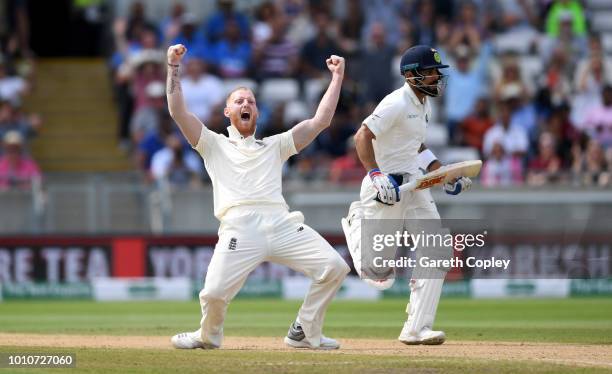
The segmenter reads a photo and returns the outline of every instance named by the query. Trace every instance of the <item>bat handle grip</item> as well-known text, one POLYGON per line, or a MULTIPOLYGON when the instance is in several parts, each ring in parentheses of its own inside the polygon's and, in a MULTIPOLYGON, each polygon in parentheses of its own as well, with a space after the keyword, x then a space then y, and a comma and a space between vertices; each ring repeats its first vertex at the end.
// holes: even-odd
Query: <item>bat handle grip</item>
POLYGON ((417 182, 418 181, 414 180, 407 183, 405 183, 399 186, 399 190, 400 192, 411 191, 415 189, 417 182))
MULTIPOLYGON (((407 191, 411 191, 415 189, 417 182, 416 180, 410 182, 402 184, 399 187, 400 194, 403 192, 407 191)), ((377 196, 377 192, 375 192, 371 194, 367 200, 378 200, 377 196)))

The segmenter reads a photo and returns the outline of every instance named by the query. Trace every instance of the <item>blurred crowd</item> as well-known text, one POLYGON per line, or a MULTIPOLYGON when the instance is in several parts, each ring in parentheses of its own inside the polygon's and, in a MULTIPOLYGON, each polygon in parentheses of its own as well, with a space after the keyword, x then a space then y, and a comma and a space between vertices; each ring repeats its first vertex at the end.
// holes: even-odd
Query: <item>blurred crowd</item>
POLYGON ((605 54, 601 36, 590 30, 589 15, 579 0, 464 1, 460 0, 346 0, 342 1, 290 0, 264 1, 238 9, 233 0, 217 0, 215 11, 200 19, 178 1, 170 6, 167 17, 157 23, 146 18, 146 2, 134 2, 127 17, 114 20, 115 54, 110 58, 121 116, 121 133, 124 144, 132 150, 139 167, 153 180, 162 177, 183 185, 200 179, 202 168, 168 116, 165 100, 165 48, 181 42, 189 49, 182 73, 183 93, 188 106, 211 130, 224 133, 229 123, 222 113, 226 91, 239 84, 255 88, 261 113, 256 136, 264 137, 287 130, 300 121, 311 116, 329 77, 323 59, 332 54, 343 55, 348 63, 341 99, 331 127, 287 165, 286 177, 301 180, 328 180, 339 183, 358 183, 364 174, 351 138, 362 121, 385 95, 404 84, 397 67, 400 55, 412 44, 434 45, 451 66, 445 96, 435 100, 433 129, 438 133, 429 146, 446 154, 480 157, 485 161, 480 182, 486 186, 544 185, 552 183, 609 186, 612 167, 612 60, 605 54))
MULTIPOLYGON (((182 71, 182 89, 188 108, 212 130, 224 134, 229 123, 222 113, 227 92, 238 85, 254 88, 260 112, 256 136, 263 137, 283 132, 312 115, 330 77, 323 60, 332 53, 346 57, 347 69, 339 105, 330 128, 286 165, 285 177, 297 181, 328 181, 344 184, 358 184, 365 173, 356 154, 352 137, 363 120, 385 95, 404 84, 398 68, 400 55, 413 44, 427 44, 436 47, 451 68, 444 70, 450 77, 443 97, 434 99, 434 118, 430 121, 427 144, 445 163, 478 157, 485 161, 480 181, 484 186, 536 186, 562 184, 577 186, 610 186, 612 169, 612 61, 605 48, 606 34, 598 33, 594 13, 579 0, 273 0, 244 1, 215 0, 211 10, 191 9, 182 1, 169 2, 163 19, 148 19, 147 1, 132 1, 125 17, 117 16, 106 29, 112 36, 109 59, 119 116, 120 143, 149 182, 166 181, 178 186, 208 183, 202 163, 183 138, 168 113, 165 96, 166 48, 179 42, 189 49, 182 71)), ((33 55, 28 46, 27 12, 23 1, 9 1, 0 23, 0 186, 26 186, 23 175, 41 174, 29 154, 31 138, 41 129, 41 117, 23 111, 23 100, 35 84, 33 55)), ((604 20, 603 30, 612 31, 612 19, 604 20)))
POLYGON ((34 73, 35 61, 28 43, 28 20, 25 1, 12 1, 1 3, 0 22, 0 191, 11 189, 24 190, 30 189, 33 182, 41 177, 40 169, 30 154, 30 141, 38 132, 42 125, 42 121, 39 115, 34 113, 26 113, 23 108, 23 102, 30 92, 34 84, 34 73))

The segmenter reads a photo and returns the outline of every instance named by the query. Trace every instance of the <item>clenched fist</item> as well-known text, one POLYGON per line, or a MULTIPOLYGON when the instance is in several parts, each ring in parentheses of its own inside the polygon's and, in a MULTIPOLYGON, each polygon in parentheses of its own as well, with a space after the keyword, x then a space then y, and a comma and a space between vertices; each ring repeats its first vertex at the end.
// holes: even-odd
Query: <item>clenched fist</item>
POLYGON ((345 61, 344 58, 336 55, 333 55, 326 59, 326 64, 329 70, 335 75, 343 76, 344 72, 345 61))
POLYGON ((174 65, 179 64, 182 59, 187 51, 187 50, 185 46, 181 44, 177 44, 177 45, 170 46, 167 53, 168 63, 174 65))

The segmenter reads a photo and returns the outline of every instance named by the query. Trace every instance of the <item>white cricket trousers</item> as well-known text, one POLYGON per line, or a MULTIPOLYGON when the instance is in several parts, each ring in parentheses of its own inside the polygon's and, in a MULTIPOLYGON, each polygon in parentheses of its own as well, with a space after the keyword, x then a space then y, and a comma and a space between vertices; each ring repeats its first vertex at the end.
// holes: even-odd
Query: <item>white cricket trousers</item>
MULTIPOLYGON (((441 220, 438 211, 429 189, 403 193, 399 202, 391 206, 376 201, 370 198, 376 191, 372 184, 370 177, 366 176, 361 184, 360 201, 364 219, 388 219, 390 225, 396 225, 393 231, 400 231, 404 229, 409 229, 404 222, 411 223, 403 220, 441 220)), ((409 330, 411 334, 416 335, 426 328, 432 329, 447 269, 426 268, 421 274, 414 274, 410 282, 411 295, 407 308, 409 330)), ((417 247, 417 251, 422 250, 417 247)))
POLYGON ((207 271, 203 290, 199 294, 202 313, 201 326, 201 338, 204 343, 220 347, 223 339, 223 324, 228 304, 240 290, 248 275, 262 262, 267 261, 285 265, 308 276, 313 282, 298 313, 298 319, 309 342, 316 347, 320 344, 323 322, 328 304, 332 300, 350 269, 344 260, 321 235, 303 223, 303 214, 298 211, 289 213, 285 207, 280 205, 245 205, 231 208, 222 219, 219 231, 219 239, 207 271))

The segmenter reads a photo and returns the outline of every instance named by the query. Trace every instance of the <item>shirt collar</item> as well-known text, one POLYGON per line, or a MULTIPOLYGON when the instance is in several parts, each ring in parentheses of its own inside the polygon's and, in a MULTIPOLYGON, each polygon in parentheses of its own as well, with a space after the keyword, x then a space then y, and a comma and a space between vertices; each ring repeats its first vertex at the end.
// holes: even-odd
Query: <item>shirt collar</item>
POLYGON ((241 135, 239 131, 232 125, 231 125, 226 129, 228 130, 229 138, 232 140, 242 140, 246 143, 249 144, 254 142, 255 140, 254 135, 251 135, 245 138, 245 137, 241 135))
MULTIPOLYGON (((420 106, 424 106, 424 103, 421 103, 421 102, 414 92, 411 86, 410 86, 408 82, 404 83, 404 88, 408 97, 412 102, 414 104, 420 107, 420 106)), ((426 97, 425 100, 427 100, 426 97)))

